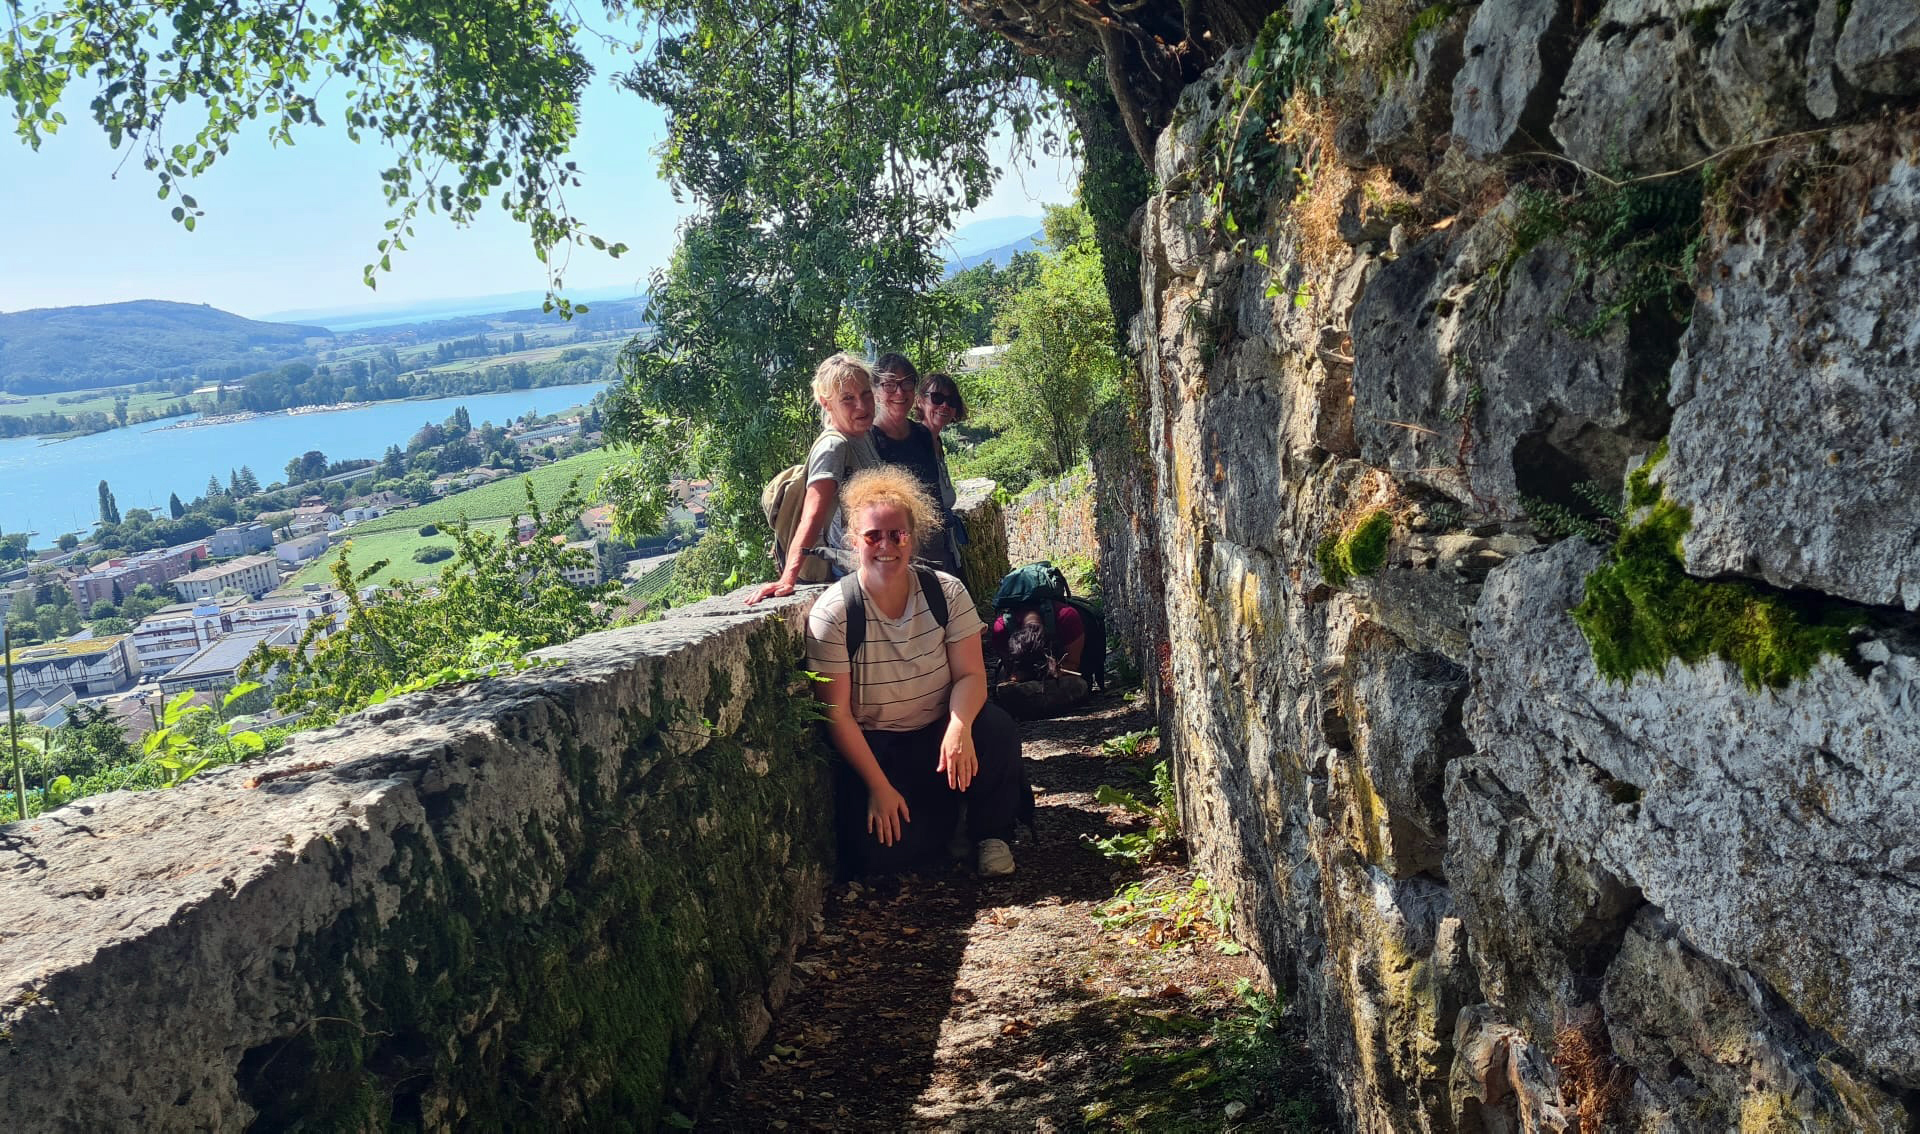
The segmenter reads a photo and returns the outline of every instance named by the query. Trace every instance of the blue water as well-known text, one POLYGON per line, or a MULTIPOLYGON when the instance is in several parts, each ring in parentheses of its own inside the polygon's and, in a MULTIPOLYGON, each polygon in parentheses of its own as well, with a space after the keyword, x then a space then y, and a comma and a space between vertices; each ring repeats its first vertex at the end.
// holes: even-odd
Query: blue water
POLYGON ((210 474, 225 484, 231 471, 247 464, 264 485, 283 479, 287 462, 315 448, 332 460, 380 457, 389 445, 403 445, 424 423, 441 423, 463 404, 475 426, 487 420, 499 425, 530 411, 544 415, 587 403, 604 385, 598 383, 416 401, 382 403, 360 409, 289 417, 282 415, 229 424, 167 430, 163 421, 48 444, 37 438, 0 439, 0 531, 37 531, 33 547, 49 547, 62 531, 84 532, 98 517, 98 481, 106 478, 122 512, 138 506, 165 515, 170 492, 188 501, 204 493, 210 474))

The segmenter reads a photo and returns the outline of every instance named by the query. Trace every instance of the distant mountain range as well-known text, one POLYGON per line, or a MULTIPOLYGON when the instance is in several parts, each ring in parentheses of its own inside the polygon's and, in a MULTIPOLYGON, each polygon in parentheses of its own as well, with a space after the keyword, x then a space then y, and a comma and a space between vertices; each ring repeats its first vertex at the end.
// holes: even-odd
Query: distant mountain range
MULTIPOLYGON (((154 300, 0 313, 0 393, 23 394, 66 392, 185 377, 233 379, 326 350, 340 341, 419 341, 551 323, 558 317, 540 312, 542 292, 525 292, 394 305, 283 312, 257 321, 204 305, 154 300)), ((988 261, 1004 268, 1015 254, 1042 243, 1041 218, 1020 216, 978 221, 956 230, 941 249, 948 255, 947 276, 988 261)), ((647 298, 627 287, 583 290, 569 295, 577 302, 589 302, 591 312, 574 320, 575 327, 617 329, 638 326, 647 298)))
POLYGON ((209 306, 157 300, 142 300, 95 306, 36 309, 0 315, 0 390, 17 394, 64 392, 194 375, 211 370, 255 371, 284 360, 309 354, 333 338, 333 332, 318 326, 253 321, 209 306))

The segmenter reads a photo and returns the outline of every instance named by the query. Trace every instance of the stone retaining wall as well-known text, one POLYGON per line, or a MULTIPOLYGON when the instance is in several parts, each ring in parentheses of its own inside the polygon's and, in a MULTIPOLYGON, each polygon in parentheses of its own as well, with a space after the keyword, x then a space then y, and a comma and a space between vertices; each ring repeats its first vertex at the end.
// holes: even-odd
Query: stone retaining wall
POLYGON ((300 735, 274 760, 211 772, 174 791, 100 795, 0 832, 0 1108, 11 1131, 425 1127, 522 1128, 652 1124, 674 1107, 694 1114, 710 1080, 760 1038, 785 991, 792 952, 817 910, 831 862, 825 756, 795 708, 793 676, 809 594, 749 611, 720 599, 665 622, 593 635, 550 651, 564 665, 398 699, 331 729, 300 735))

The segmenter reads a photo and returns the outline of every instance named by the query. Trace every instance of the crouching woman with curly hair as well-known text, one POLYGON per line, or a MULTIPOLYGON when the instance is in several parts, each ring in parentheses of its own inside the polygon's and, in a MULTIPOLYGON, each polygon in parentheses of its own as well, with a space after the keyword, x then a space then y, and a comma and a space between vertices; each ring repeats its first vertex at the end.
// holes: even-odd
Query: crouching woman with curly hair
POLYGON ((938 532, 940 512, 910 472, 887 466, 854 475, 842 496, 847 540, 858 559, 858 571, 824 593, 811 609, 807 635, 809 666, 829 680, 814 686, 828 713, 827 732, 841 759, 835 771, 842 868, 848 874, 908 868, 943 852, 963 798, 981 875, 1010 875, 1015 867, 1007 841, 1027 795, 1017 728, 1004 711, 988 703, 980 619, 963 583, 951 575, 913 566, 915 548, 938 532), (851 658, 848 649, 849 607, 864 610, 864 638, 851 658), (937 585, 948 614, 943 630, 925 591, 937 585))

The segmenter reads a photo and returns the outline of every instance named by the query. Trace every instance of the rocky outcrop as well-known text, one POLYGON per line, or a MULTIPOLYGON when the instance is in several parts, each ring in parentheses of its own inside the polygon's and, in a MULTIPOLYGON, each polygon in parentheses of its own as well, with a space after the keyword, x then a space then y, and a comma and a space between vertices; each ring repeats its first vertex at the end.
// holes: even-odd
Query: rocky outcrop
POLYGON ((511 677, 402 697, 334 728, 299 736, 275 759, 205 774, 175 791, 99 795, 0 832, 0 1110, 12 1130, 609 1126, 659 1123, 674 1107, 695 1114, 708 1081, 758 1041, 784 994, 793 950, 817 909, 831 861, 824 765, 790 692, 806 596, 751 613, 731 602, 644 627, 600 633, 549 652, 555 664, 511 677))
POLYGON ((1325 98, 1266 103, 1291 150, 1273 160, 1274 191, 1258 210, 1217 193, 1220 128, 1273 70, 1235 54, 1189 90, 1159 142, 1158 192, 1141 213, 1142 313, 1131 330, 1145 404, 1098 426, 1102 578, 1145 668, 1157 660, 1163 735, 1174 757, 1189 840, 1202 869, 1234 893, 1236 928, 1290 990, 1357 1130, 1906 1129, 1920 1119, 1920 1000, 1908 943, 1920 927, 1920 639, 1914 622, 1920 467, 1911 460, 1920 387, 1920 145, 1909 89, 1907 4, 1810 0, 1610 0, 1597 6, 1488 1, 1409 13, 1366 9, 1339 33, 1354 38, 1315 74, 1325 98), (1573 614, 1603 566, 1635 586, 1682 586, 1699 606, 1666 615, 1715 644, 1606 674, 1573 614), (1716 652, 1770 631, 1706 624, 1741 606, 1847 627, 1765 681, 1716 652), (1709 190, 1682 168, 1712 155, 1721 163, 1709 190))

